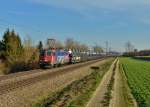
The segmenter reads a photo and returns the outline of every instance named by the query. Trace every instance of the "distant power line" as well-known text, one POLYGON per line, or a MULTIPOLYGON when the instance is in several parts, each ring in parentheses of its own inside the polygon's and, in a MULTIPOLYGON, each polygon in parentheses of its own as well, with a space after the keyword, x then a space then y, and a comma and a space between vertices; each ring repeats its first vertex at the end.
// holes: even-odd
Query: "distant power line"
POLYGON ((105 42, 106 48, 106 54, 109 50, 108 41, 105 42))

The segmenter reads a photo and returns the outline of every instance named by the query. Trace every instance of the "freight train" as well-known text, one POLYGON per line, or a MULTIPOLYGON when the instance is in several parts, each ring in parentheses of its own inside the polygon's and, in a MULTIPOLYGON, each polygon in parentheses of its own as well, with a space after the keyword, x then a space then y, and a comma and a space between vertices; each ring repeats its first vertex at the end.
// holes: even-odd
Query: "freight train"
POLYGON ((45 50, 41 50, 40 53, 39 60, 39 64, 41 68, 44 68, 48 66, 53 67, 59 66, 65 64, 71 64, 75 63, 82 62, 90 60, 97 59, 102 57, 102 55, 98 54, 90 54, 78 52, 74 52, 70 53, 67 51, 62 50, 48 49, 43 49, 45 50))

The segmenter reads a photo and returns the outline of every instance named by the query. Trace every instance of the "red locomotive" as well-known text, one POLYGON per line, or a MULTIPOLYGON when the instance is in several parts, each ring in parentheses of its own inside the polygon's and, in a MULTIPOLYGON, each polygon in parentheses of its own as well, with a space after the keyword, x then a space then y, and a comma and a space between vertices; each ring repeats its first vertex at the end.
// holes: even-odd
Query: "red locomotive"
POLYGON ((41 50, 39 60, 40 67, 48 66, 51 65, 49 66, 54 66, 56 63, 56 54, 54 49, 50 50, 48 50, 44 49, 46 50, 41 50))

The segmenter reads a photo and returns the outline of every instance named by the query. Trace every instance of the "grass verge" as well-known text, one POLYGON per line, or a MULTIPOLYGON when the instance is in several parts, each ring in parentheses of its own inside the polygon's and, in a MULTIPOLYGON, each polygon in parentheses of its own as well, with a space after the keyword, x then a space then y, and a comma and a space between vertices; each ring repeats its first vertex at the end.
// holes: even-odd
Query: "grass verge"
POLYGON ((33 107, 84 107, 87 103, 91 96, 98 86, 102 78, 106 71, 108 71, 109 68, 113 60, 110 60, 104 64, 100 66, 99 65, 99 70, 93 70, 93 71, 90 75, 86 76, 83 78, 79 80, 77 80, 73 82, 69 85, 63 89, 57 92, 53 93, 51 93, 45 97, 33 103, 33 107))

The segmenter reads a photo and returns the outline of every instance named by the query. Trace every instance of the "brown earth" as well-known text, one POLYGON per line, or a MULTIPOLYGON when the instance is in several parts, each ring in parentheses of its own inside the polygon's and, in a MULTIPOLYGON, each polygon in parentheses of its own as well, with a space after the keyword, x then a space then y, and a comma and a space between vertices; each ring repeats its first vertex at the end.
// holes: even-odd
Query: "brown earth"
MULTIPOLYGON (((83 78, 85 76, 90 74, 91 73, 90 66, 100 65, 100 64, 104 64, 105 62, 111 60, 109 59, 101 61, 91 64, 88 67, 87 65, 81 68, 75 69, 70 70, 70 72, 66 72, 60 75, 56 75, 56 76, 50 78, 42 79, 41 81, 35 82, 35 83, 31 85, 27 85, 23 87, 17 88, 14 90, 8 92, 4 94, 0 95, 0 107, 30 107, 33 101, 37 100, 38 98, 42 96, 47 95, 47 93, 55 91, 59 91, 58 90, 63 88, 72 82, 79 79, 83 78)), ((6 84, 8 82, 7 80, 6 84)), ((2 82, 4 81, 0 81, 2 82)), ((4 83, 0 83, 2 84, 4 83)))

